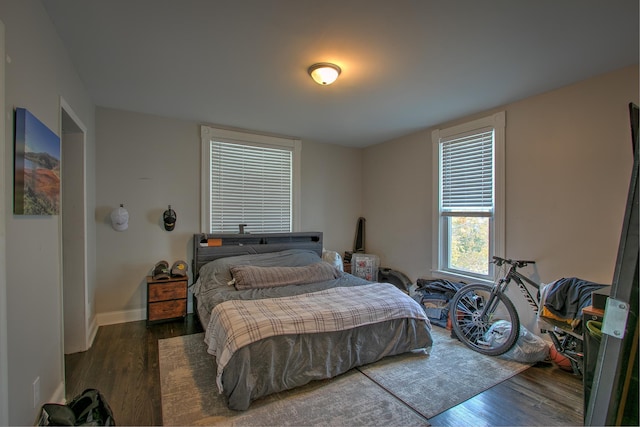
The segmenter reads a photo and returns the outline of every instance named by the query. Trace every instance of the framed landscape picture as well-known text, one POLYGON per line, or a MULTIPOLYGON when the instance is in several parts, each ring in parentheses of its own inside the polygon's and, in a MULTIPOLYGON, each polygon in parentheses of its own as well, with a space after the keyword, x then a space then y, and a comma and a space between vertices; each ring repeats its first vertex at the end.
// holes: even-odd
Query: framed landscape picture
POLYGON ((20 215, 58 215, 60 208, 60 162, 61 154, 59 137, 26 109, 17 107, 15 111, 14 190, 14 213, 20 215))

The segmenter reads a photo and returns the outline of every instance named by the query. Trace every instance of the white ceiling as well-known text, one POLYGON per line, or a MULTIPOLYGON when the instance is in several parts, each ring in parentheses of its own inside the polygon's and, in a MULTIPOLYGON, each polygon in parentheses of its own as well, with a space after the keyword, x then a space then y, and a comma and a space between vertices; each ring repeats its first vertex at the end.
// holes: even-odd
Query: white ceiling
POLYGON ((321 142, 358 147, 366 146, 570 84, 600 74, 639 62, 639 8, 637 0, 191 0, 42 0, 69 52, 71 58, 96 105, 321 142), (305 70, 313 63, 329 61, 338 64, 344 70, 335 84, 323 87, 314 83, 305 70))

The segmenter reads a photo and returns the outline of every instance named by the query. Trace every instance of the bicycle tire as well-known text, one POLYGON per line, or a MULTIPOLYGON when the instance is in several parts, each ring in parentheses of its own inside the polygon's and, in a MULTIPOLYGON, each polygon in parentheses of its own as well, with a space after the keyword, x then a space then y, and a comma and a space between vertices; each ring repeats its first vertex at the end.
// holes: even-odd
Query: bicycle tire
POLYGON ((509 298, 503 294, 499 294, 495 297, 497 302, 494 306, 494 310, 483 318, 479 317, 482 309, 487 302, 493 286, 478 284, 469 284, 459 289, 452 299, 450 305, 450 314, 453 330, 460 341, 470 348, 485 355, 496 356, 506 353, 514 346, 519 336, 520 326, 519 318, 515 307, 509 298), (505 320, 511 323, 510 331, 506 339, 501 342, 487 342, 485 335, 492 325, 499 320, 505 320))

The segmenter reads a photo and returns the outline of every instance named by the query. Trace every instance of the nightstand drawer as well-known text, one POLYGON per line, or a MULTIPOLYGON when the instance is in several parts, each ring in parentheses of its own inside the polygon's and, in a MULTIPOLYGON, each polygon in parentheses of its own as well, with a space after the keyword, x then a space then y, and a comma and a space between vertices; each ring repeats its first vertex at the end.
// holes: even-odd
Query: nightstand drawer
POLYGON ((188 277, 173 277, 163 280, 153 280, 153 276, 147 276, 147 326, 154 322, 174 320, 181 318, 186 319, 188 303, 188 277))
POLYGON ((185 298, 180 300, 174 300, 154 303, 150 303, 148 309, 148 321, 152 321, 186 316, 186 302, 185 298))
POLYGON ((165 301, 168 300, 186 298, 187 294, 187 284, 185 280, 180 282, 172 282, 164 284, 157 283, 157 282, 149 286, 148 299, 149 302, 165 301))

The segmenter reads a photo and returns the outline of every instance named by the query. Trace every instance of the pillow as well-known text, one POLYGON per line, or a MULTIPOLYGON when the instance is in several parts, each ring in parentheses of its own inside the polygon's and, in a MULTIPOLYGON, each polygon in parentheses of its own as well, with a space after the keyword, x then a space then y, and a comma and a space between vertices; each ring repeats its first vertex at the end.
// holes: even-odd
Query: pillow
POLYGON ((343 261, 341 255, 335 251, 329 250, 323 250, 322 255, 322 260, 332 265, 340 271, 344 271, 343 261))
POLYGON ((283 286, 305 284, 331 280, 341 276, 336 268, 325 262, 320 262, 300 267, 265 267, 250 265, 245 265, 231 266, 230 269, 233 279, 230 283, 234 285, 237 290, 278 287, 283 286))
POLYGON ((218 288, 228 288, 227 284, 232 278, 229 268, 234 265, 282 266, 293 267, 304 266, 322 261, 320 257, 315 251, 304 249, 290 249, 288 250, 256 254, 251 254, 220 258, 210 262, 201 267, 198 273, 199 277, 198 281, 194 285, 193 292, 197 296, 202 292, 218 288))

